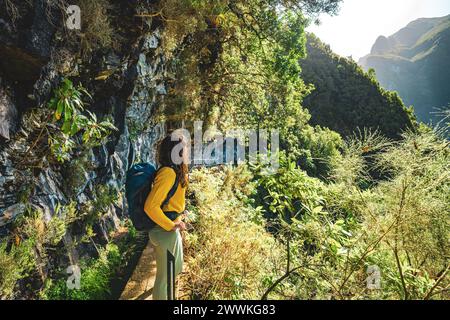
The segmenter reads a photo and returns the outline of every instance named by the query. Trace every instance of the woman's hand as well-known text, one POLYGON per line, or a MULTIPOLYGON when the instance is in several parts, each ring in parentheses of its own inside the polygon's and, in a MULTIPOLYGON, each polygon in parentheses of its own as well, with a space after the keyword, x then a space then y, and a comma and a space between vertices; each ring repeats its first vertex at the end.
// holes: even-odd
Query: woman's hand
POLYGON ((184 231, 186 230, 186 226, 184 222, 182 221, 177 221, 179 222, 175 222, 175 225, 173 229, 172 230, 172 231, 181 230, 179 231, 184 231))

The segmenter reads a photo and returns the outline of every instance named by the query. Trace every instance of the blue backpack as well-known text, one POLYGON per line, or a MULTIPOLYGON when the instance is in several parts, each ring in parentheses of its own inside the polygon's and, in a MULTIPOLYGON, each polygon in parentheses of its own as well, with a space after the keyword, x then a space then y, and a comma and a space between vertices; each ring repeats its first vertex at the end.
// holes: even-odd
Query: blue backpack
MULTIPOLYGON (((153 183, 158 171, 153 164, 146 163, 140 163, 132 166, 127 172, 126 176, 125 193, 128 204, 129 216, 136 230, 141 231, 147 231, 152 229, 156 225, 154 221, 150 219, 144 210, 145 202, 151 190, 153 183)), ((165 206, 173 196, 178 188, 179 180, 177 175, 176 181, 167 196, 167 197, 161 206, 161 208, 165 206)), ((174 220, 178 214, 175 213, 165 213, 169 219, 174 220)))

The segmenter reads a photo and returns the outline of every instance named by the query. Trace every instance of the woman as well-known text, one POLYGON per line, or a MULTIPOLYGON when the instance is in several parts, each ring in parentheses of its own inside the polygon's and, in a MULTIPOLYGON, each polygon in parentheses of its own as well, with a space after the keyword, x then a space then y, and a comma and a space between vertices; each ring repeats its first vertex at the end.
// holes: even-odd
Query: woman
POLYGON ((153 300, 167 300, 167 250, 175 257, 175 277, 181 273, 183 264, 183 254, 182 239, 180 234, 186 227, 182 220, 185 209, 185 195, 188 184, 188 148, 182 136, 175 137, 175 141, 172 141, 172 134, 163 139, 159 147, 158 154, 158 161, 161 167, 158 171, 151 191, 146 200, 145 207, 145 212, 157 225, 149 232, 150 240, 154 247, 156 252, 157 272, 153 292, 153 300), (166 204, 163 204, 165 201, 169 192, 175 184, 176 179, 178 179, 178 186, 174 194, 166 204), (172 221, 168 216, 175 218, 172 221))

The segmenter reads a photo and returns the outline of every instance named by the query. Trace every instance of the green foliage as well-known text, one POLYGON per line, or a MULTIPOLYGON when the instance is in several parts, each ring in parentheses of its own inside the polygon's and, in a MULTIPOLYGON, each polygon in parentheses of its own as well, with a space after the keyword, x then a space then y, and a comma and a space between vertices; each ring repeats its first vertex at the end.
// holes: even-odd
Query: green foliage
POLYGON ((40 294, 40 299, 51 300, 105 300, 116 299, 121 292, 117 292, 117 286, 122 287, 123 278, 127 279, 125 274, 128 263, 132 259, 137 259, 138 247, 142 241, 130 221, 126 220, 115 235, 111 235, 114 240, 103 247, 96 245, 98 256, 94 257, 85 256, 79 263, 81 274, 80 289, 69 289, 67 285, 67 280, 68 276, 64 270, 57 271, 55 275, 47 279, 44 287, 40 294))
POLYGON ((79 4, 82 14, 83 25, 82 28, 83 33, 79 35, 82 53, 83 57, 89 57, 96 50, 107 48, 118 48, 119 39, 117 30, 114 30, 111 21, 111 15, 108 11, 112 10, 112 5, 111 1, 107 0, 89 1, 91 0, 80 0, 79 4))
MULTIPOLYGON (((176 57, 174 65, 177 81, 169 92, 169 102, 170 108, 167 113, 168 119, 174 121, 203 119, 206 127, 217 127, 221 129, 246 128, 288 128, 294 124, 307 122, 308 114, 300 106, 302 99, 310 89, 299 77, 299 58, 304 56, 305 41, 304 28, 306 21, 299 9, 294 9, 293 3, 282 1, 261 2, 257 1, 220 1, 218 2, 202 2, 201 10, 196 4, 195 14, 176 10, 175 20, 195 19, 199 24, 190 24, 183 34, 188 33, 191 40, 182 49, 176 57), (285 6, 291 8, 282 13, 278 10, 285 6), (187 115, 182 119, 178 119, 181 114, 187 115), (197 26, 195 33, 190 29, 197 26)), ((172 11, 166 10, 171 7, 162 7, 170 28, 172 11)))
POLYGON ((84 132, 82 136, 83 143, 92 146, 99 146, 109 134, 113 131, 117 129, 109 119, 99 123, 97 119, 96 115, 88 111, 88 117, 84 116, 80 116, 80 123, 82 128, 84 128, 84 132))
POLYGON ((87 91, 82 86, 74 87, 73 83, 68 79, 64 79, 60 87, 55 90, 54 96, 49 103, 49 108, 54 110, 54 119, 60 126, 60 131, 57 131, 53 134, 49 134, 49 143, 51 152, 59 162, 64 162, 70 160, 72 151, 77 145, 73 137, 81 131, 83 131, 82 140, 86 146, 91 147, 100 145, 111 132, 118 129, 108 119, 99 123, 95 114, 86 109, 87 116, 82 114, 85 110, 83 96, 91 97, 87 91))
POLYGON ((95 226, 110 212, 112 205, 117 205, 121 200, 121 194, 113 187, 109 185, 96 185, 92 195, 92 199, 87 201, 80 206, 78 216, 78 227, 83 230, 81 239, 80 240, 81 243, 94 243, 94 238, 98 235, 94 232, 95 226))
MULTIPOLYGON (((139 15, 160 19, 164 31, 162 44, 176 80, 169 89, 164 115, 172 122, 203 119, 207 126, 226 130, 236 128, 281 129, 280 170, 268 176, 260 166, 229 168, 195 169, 191 175, 188 209, 193 213, 188 219, 193 230, 186 235, 185 268, 179 283, 186 299, 448 299, 450 178, 448 142, 428 127, 415 128, 412 111, 405 108, 398 94, 380 89, 374 72, 364 73, 353 61, 336 56, 313 35, 306 41, 307 14, 335 13, 340 2, 332 0, 308 1, 244 1, 164 0, 141 5, 139 15), (370 290, 367 286, 367 267, 375 265, 381 270, 381 290, 370 290), (302 104, 309 106, 313 123, 324 127, 307 125, 311 117, 302 104), (396 140, 392 142, 374 130, 396 140), (345 140, 331 128, 343 134, 345 140)), ((95 243, 95 226, 114 204, 122 202, 116 189, 109 186, 96 186, 90 200, 77 207, 75 203, 57 209, 55 215, 47 219, 41 211, 32 210, 18 220, 10 238, 0 244, 0 298, 13 298, 22 281, 40 275, 45 284, 40 297, 47 299, 80 300, 113 298, 112 283, 121 273, 129 257, 135 251, 136 231, 129 225, 126 241, 114 241, 103 247, 95 243), (66 270, 52 271, 46 280, 43 270, 59 247, 68 227, 74 220, 80 233, 73 245, 89 244, 99 253, 96 257, 85 256, 81 262, 81 290, 68 290, 66 270)), ((85 181, 83 174, 89 167, 86 149, 101 144, 114 128, 109 120, 99 122, 96 115, 85 109, 86 90, 65 79, 49 104, 54 116, 53 124, 46 121, 35 145, 48 136, 51 152, 59 162, 67 162, 67 193, 74 196, 85 181), (83 154, 69 163, 76 150, 83 154)), ((91 5, 90 20, 99 12, 98 23, 108 22, 106 0, 91 5)), ((99 34, 93 43, 96 48, 112 46, 110 25, 105 25, 105 34, 99 34)), ((89 26, 85 39, 89 41, 98 28, 98 24, 89 26)), ((129 129, 136 134, 141 129, 137 126, 129 129)))
POLYGON ((49 105, 51 109, 55 110, 54 117, 57 121, 62 119, 63 123, 62 124, 61 131, 67 135, 73 136, 79 131, 81 126, 80 112, 84 111, 84 104, 82 99, 82 95, 90 96, 89 94, 82 86, 74 87, 72 82, 68 79, 64 79, 60 87, 55 90, 54 94, 55 96, 50 100, 49 105))
POLYGON ((186 235, 185 262, 185 268, 187 272, 182 275, 180 291, 187 294, 182 298, 199 299, 257 299, 263 293, 264 285, 268 278, 275 277, 277 272, 276 267, 280 258, 277 245, 273 238, 265 231, 260 208, 253 208, 248 194, 254 190, 253 185, 249 180, 252 176, 244 166, 236 169, 202 169, 194 171, 191 176, 190 193, 193 204, 194 217, 189 218, 193 231, 186 235))
POLYGON ((104 300, 110 298, 111 290, 110 292, 111 279, 118 273, 119 269, 123 262, 123 258, 118 246, 113 244, 108 244, 105 249, 100 249, 99 255, 98 259, 91 259, 85 260, 80 264, 81 274, 81 286, 80 290, 73 289, 69 289, 66 283, 67 279, 67 275, 62 274, 62 278, 57 280, 51 280, 47 283, 45 292, 42 293, 42 297, 49 300, 104 300))
POLYGON ((330 158, 330 177, 324 181, 308 176, 291 157, 280 154, 280 170, 272 175, 264 175, 258 166, 252 167, 252 173, 241 169, 231 170, 204 169, 193 172, 191 185, 194 233, 188 236, 187 272, 183 277, 183 286, 191 298, 202 299, 258 297, 277 299, 447 299, 449 263, 448 258, 449 246, 448 231, 449 227, 450 187, 448 142, 431 129, 420 133, 406 132, 402 140, 394 142, 368 130, 341 143, 341 151, 330 158), (381 287, 377 289, 367 287, 368 268, 375 265, 381 271, 381 287), (245 270, 251 273, 254 262, 266 271, 252 279, 234 267, 246 262, 245 270), (262 221, 251 217, 264 214, 270 235, 257 231, 262 221), (377 170, 389 179, 374 181, 367 171, 377 170), (254 241, 254 237, 260 240, 254 243, 251 257, 241 250, 254 241), (271 265, 267 265, 258 259, 264 252, 271 265), (244 186, 250 189, 257 188, 257 193, 242 190, 244 186), (260 281, 263 287, 252 281, 260 281))
POLYGON ((19 280, 25 279, 37 272, 42 272, 42 268, 45 267, 48 256, 49 249, 53 248, 59 244, 65 234, 69 224, 75 219, 75 209, 73 204, 65 207, 58 206, 55 215, 47 221, 44 219, 42 210, 33 210, 30 208, 14 222, 14 232, 10 241, 4 241, 0 243, 0 297, 9 298, 14 297, 14 290, 16 285, 19 280))
POLYGON ((96 168, 92 162, 92 154, 89 150, 81 154, 76 158, 70 161, 66 162, 62 168, 61 172, 64 178, 63 186, 66 194, 71 197, 75 197, 85 188, 89 178, 87 176, 89 172, 96 168))
POLYGON ((85 216, 84 221, 88 226, 93 226, 102 217, 109 212, 113 204, 117 203, 119 199, 119 195, 116 189, 111 186, 105 185, 99 185, 94 191, 94 199, 86 203, 83 208, 85 216))
POLYGON ((16 256, 14 252, 8 252, 6 242, 1 242, 0 245, 0 298, 8 298, 13 296, 15 285, 17 281, 21 276, 21 272, 20 268, 16 263, 16 256))
MULTIPOLYGON (((291 224, 292 220, 299 217, 308 211, 313 211, 317 208, 323 205, 323 200, 320 194, 321 185, 320 181, 314 178, 310 178, 304 171, 297 167, 296 163, 287 157, 283 152, 280 156, 280 168, 274 175, 256 175, 255 178, 258 179, 258 183, 267 194, 260 202, 266 206, 266 210, 272 213, 272 216, 280 217, 283 224, 291 224)), ((264 193, 259 194, 264 195, 264 193)))
POLYGON ((449 160, 448 143, 432 132, 417 134, 408 132, 400 142, 390 142, 374 134, 366 134, 345 143, 342 154, 333 165, 333 182, 325 183, 308 177, 290 161, 282 160, 280 172, 272 177, 258 177, 262 187, 260 194, 265 194, 265 207, 271 214, 278 239, 284 244, 287 257, 287 278, 270 288, 269 295, 305 299, 420 299, 445 298, 448 284, 448 231, 450 222, 448 213, 450 179, 448 167, 449 160), (367 267, 375 265, 381 270, 381 289, 369 290, 366 285, 367 267), (390 179, 370 185, 361 182, 369 179, 365 172, 373 166, 389 175, 390 179))
POLYGON ((302 70, 302 77, 306 83, 314 85, 315 89, 305 100, 304 104, 310 112, 312 124, 323 126, 331 129, 345 136, 350 136, 355 132, 364 128, 378 130, 384 135, 391 138, 400 138, 403 131, 414 128, 415 120, 411 111, 406 108, 397 93, 387 91, 380 87, 373 72, 365 73, 353 60, 341 57, 335 54, 314 35, 308 35, 307 50, 308 57, 301 62, 302 70))
MULTIPOLYGON (((223 130, 237 128, 280 129, 282 140, 281 168, 275 175, 267 176, 257 167, 243 176, 258 190, 254 198, 243 192, 239 184, 227 189, 228 181, 236 181, 232 171, 198 170, 193 175, 192 209, 195 231, 188 237, 187 272, 182 282, 188 297, 206 299, 219 298, 262 297, 297 299, 429 298, 438 292, 441 298, 447 283, 445 276, 445 236, 437 225, 447 225, 446 211, 445 182, 435 177, 436 189, 425 177, 412 175, 405 181, 422 181, 422 190, 434 189, 431 198, 409 186, 405 189, 401 188, 406 167, 397 170, 399 158, 410 164, 419 161, 421 168, 433 166, 431 159, 402 155, 404 144, 414 132, 402 137, 403 132, 416 129, 415 119, 396 93, 382 90, 373 72, 366 74, 350 59, 339 57, 312 35, 307 43, 304 29, 307 21, 304 13, 335 12, 339 2, 333 1, 183 1, 179 7, 175 1, 162 1, 153 14, 162 18, 167 28, 165 50, 173 55, 173 69, 176 79, 169 91, 166 115, 173 122, 204 119, 206 128, 213 127, 223 130), (261 287, 235 267, 247 262, 245 270, 251 270, 258 263, 265 269, 270 267, 260 260, 260 252, 271 253, 272 270, 254 276, 265 288, 261 287), (376 264, 382 270, 383 290, 371 291, 366 287, 367 267, 376 264), (260 235, 261 229, 243 233, 242 228, 259 227, 265 224, 262 217, 268 219, 267 229, 272 233, 260 235), (250 241, 257 248, 252 258, 238 248, 245 248, 250 241), (408 198, 417 200, 406 205, 402 199, 406 191, 411 193, 408 198), (414 210, 420 207, 424 220, 413 218, 414 210), (411 235, 426 233, 424 239, 407 240, 411 235), (424 256, 422 246, 433 253, 433 258, 424 256), (432 202, 435 209, 425 210, 423 203, 432 202), (383 135, 400 141, 394 143, 378 134, 377 130, 383 135), (264 241, 253 243, 255 233, 264 241), (279 250, 275 251, 267 243, 275 243, 279 250), (307 125, 312 115, 312 123, 323 127, 307 125), (418 229, 421 224, 427 227, 429 231, 418 229), (333 129, 349 139, 344 140, 333 129), (308 106, 311 115, 301 105, 308 106), (306 48, 309 56, 304 62, 306 48), (224 179, 223 186, 217 179, 224 179), (178 50, 171 51, 179 43, 178 50)), ((448 171, 441 161, 433 163, 438 167, 440 172, 448 171)), ((419 136, 436 135, 430 132, 423 132, 419 136)))
POLYGON ((48 140, 50 147, 51 152, 58 162, 63 163, 71 159, 71 154, 73 150, 76 146, 76 142, 69 137, 70 136, 61 132, 57 132, 56 134, 50 135, 48 140))
POLYGON ((332 169, 331 164, 332 160, 339 156, 343 144, 343 140, 339 134, 326 128, 322 128, 318 126, 314 127, 307 125, 299 127, 295 126, 286 133, 281 139, 281 147, 289 153, 291 158, 296 160, 298 165, 311 176, 323 178, 328 178, 332 169))
POLYGON ((343 143, 341 153, 330 159, 331 172, 329 178, 336 182, 347 183, 348 185, 355 184, 363 187, 371 183, 375 179, 371 176, 375 174, 381 175, 378 167, 374 163, 374 158, 388 146, 392 143, 389 140, 381 135, 377 131, 373 132, 369 130, 365 130, 356 132, 343 143))
POLYGON ((38 259, 39 258, 35 243, 33 239, 21 240, 17 237, 15 237, 14 242, 8 245, 8 241, 3 240, 0 244, 0 298, 5 299, 14 298, 16 291, 15 291, 18 281, 27 278, 35 272, 39 266, 38 259))
POLYGON ((46 245, 54 246, 60 242, 65 234, 68 225, 76 219, 76 213, 75 204, 73 203, 66 206, 57 206, 54 215, 48 220, 44 218, 44 214, 41 209, 33 210, 29 209, 28 212, 18 218, 15 222, 16 227, 15 229, 17 234, 23 239, 30 240, 39 248, 41 248, 46 245))

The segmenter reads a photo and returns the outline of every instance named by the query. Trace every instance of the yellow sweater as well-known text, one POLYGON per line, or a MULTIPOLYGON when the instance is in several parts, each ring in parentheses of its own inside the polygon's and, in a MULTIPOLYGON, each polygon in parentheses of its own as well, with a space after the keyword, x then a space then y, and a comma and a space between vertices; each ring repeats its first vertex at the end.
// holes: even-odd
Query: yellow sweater
POLYGON ((185 209, 185 198, 186 188, 183 188, 180 182, 173 197, 169 201, 167 205, 162 208, 161 207, 174 183, 176 179, 176 172, 171 168, 165 167, 158 171, 157 175, 155 178, 153 186, 150 193, 147 198, 145 204, 144 209, 148 216, 157 224, 167 231, 171 231, 176 224, 168 218, 163 212, 176 212, 180 214, 175 221, 181 220, 181 215, 185 209))

